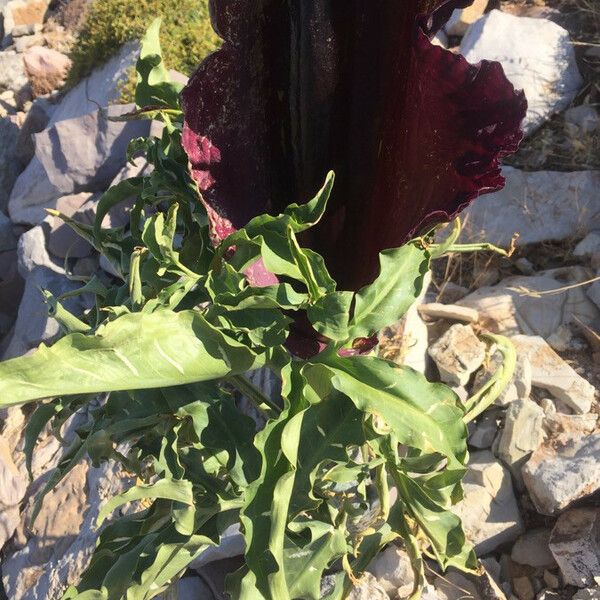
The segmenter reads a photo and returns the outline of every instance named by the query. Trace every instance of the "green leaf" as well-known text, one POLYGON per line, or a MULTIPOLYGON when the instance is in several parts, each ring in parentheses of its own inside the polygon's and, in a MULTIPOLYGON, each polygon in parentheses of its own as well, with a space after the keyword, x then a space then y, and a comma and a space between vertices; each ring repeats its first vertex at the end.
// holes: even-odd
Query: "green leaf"
POLYGON ((152 484, 142 484, 131 488, 124 493, 113 497, 106 502, 102 507, 98 515, 97 524, 99 527, 104 521, 114 510, 123 505, 137 500, 150 499, 164 499, 192 506, 194 505, 193 494, 193 490, 191 482, 186 480, 178 480, 162 479, 152 484))
POLYGON ((399 248, 387 250, 380 253, 380 274, 373 283, 362 288, 356 295, 354 314, 350 324, 350 338, 367 337, 375 334, 383 328, 396 322, 403 316, 419 295, 422 289, 425 275, 429 268, 429 254, 417 242, 411 242, 399 248))
POLYGON ((135 103, 138 108, 144 108, 157 105, 175 109, 179 107, 179 94, 183 88, 182 84, 172 82, 162 59, 159 35, 161 23, 161 18, 154 20, 141 41, 141 50, 139 59, 137 63, 138 82, 135 94, 135 103))
POLYGON ((26 461, 26 467, 31 479, 32 477, 32 462, 33 452, 37 441, 41 433, 45 427, 51 420, 62 408, 60 403, 56 401, 42 404, 36 408, 35 412, 28 418, 24 434, 24 450, 26 461))
POLYGON ((457 397, 449 388, 441 384, 431 384, 421 374, 407 367, 402 367, 375 357, 341 357, 334 351, 321 354, 304 367, 303 372, 320 397, 326 395, 331 386, 349 397, 360 410, 383 419, 401 443, 428 453, 433 451, 442 453, 448 460, 451 468, 463 471, 466 454, 466 428, 462 420, 462 411, 457 405, 457 397))
POLYGON ((289 528, 296 533, 308 532, 310 536, 308 543, 303 544, 287 535, 285 544, 284 557, 286 568, 286 580, 291 598, 300 598, 308 600, 321 600, 320 583, 325 570, 337 559, 342 557, 348 550, 346 539, 346 532, 344 527, 335 527, 328 523, 306 519, 300 519, 291 523, 289 528))
POLYGON ((208 323, 201 314, 195 311, 183 311, 176 313, 165 309, 150 314, 142 313, 127 314, 98 328, 96 335, 69 334, 50 347, 43 345, 32 355, 13 359, 0 363, 0 406, 8 406, 42 398, 63 395, 137 389, 157 388, 209 380, 247 371, 263 365, 266 357, 257 354, 242 344, 230 338, 208 323))
POLYGON ((320 298, 313 304, 308 307, 307 311, 307 315, 316 330, 321 334, 326 337, 336 341, 345 341, 349 339, 349 330, 348 325, 351 306, 354 295, 352 292, 330 292, 320 298))
POLYGON ((398 490, 399 495, 402 499, 409 513, 415 520, 431 542, 437 561, 443 569, 453 566, 462 570, 473 570, 477 569, 478 562, 471 544, 466 540, 460 518, 444 507, 435 502, 427 493, 418 480, 401 471, 392 461, 390 465, 390 471, 398 490))
POLYGON ((144 178, 140 177, 135 177, 123 181, 113 186, 101 196, 98 202, 94 223, 93 234, 97 244, 101 244, 102 240, 102 222, 111 209, 118 204, 142 193, 144 178))

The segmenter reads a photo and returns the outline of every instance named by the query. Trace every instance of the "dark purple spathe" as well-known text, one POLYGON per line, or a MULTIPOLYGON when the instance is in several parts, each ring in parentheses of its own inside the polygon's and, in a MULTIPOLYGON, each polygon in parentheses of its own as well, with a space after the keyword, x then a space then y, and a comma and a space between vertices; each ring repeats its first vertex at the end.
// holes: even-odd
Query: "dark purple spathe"
POLYGON ((214 238, 220 239, 262 212, 280 213, 289 203, 309 200, 320 187, 328 170, 336 171, 336 183, 326 218, 302 241, 321 253, 341 288, 356 289, 374 279, 380 250, 399 246, 425 226, 449 220, 480 194, 499 190, 504 184, 498 161, 502 156, 515 151, 522 136, 520 126, 527 106, 522 92, 515 92, 498 63, 483 61, 477 66, 429 41, 455 8, 470 4, 469 0, 448 0, 429 13, 422 12, 431 2, 391 0, 212 0, 213 23, 225 40, 222 49, 207 58, 192 77, 182 96, 185 118, 183 142, 212 221, 214 238))

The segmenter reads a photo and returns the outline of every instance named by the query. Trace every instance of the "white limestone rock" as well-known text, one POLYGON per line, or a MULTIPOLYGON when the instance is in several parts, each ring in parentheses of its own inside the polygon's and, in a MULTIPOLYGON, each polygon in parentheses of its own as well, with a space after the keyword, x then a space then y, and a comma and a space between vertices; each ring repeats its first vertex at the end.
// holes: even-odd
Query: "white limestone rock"
POLYGON ((524 530, 523 523, 516 501, 509 472, 494 456, 491 452, 485 450, 472 453, 467 474, 464 480, 464 499, 452 509, 462 520, 466 536, 474 545, 478 555, 485 555, 505 543, 515 540, 524 530))
POLYGON ((463 386, 467 384, 471 376, 483 363, 486 353, 486 345, 478 339, 470 325, 455 324, 438 340, 427 351, 438 367, 442 380, 450 385, 463 386))
POLYGON ((600 229, 600 215, 598 193, 600 186, 600 172, 594 171, 561 172, 547 171, 528 172, 505 166, 502 173, 506 178, 506 186, 501 191, 481 197, 464 211, 464 226, 460 239, 463 243, 484 241, 508 247, 515 233, 519 233, 518 246, 549 240, 559 241, 564 239, 582 237, 592 230, 600 229))
POLYGON ((551 515, 561 511, 575 501, 595 493, 600 487, 600 433, 588 435, 584 434, 562 433, 546 441, 531 457, 522 469, 523 481, 536 508, 541 514, 551 515))
POLYGON ((470 63, 476 63, 484 59, 500 61, 508 78, 517 89, 524 89, 528 103, 528 110, 524 125, 525 132, 529 134, 542 125, 548 118, 569 106, 583 83, 582 78, 578 70, 574 50, 568 33, 565 29, 550 20, 515 16, 498 10, 493 10, 469 27, 462 41, 460 51, 470 63))
POLYGON ((584 379, 549 346, 541 336, 526 336, 520 335, 511 338, 517 349, 517 353, 527 357, 532 366, 532 383, 534 387, 541 388, 547 391, 578 414, 584 414, 590 411, 596 392, 594 386, 584 379))

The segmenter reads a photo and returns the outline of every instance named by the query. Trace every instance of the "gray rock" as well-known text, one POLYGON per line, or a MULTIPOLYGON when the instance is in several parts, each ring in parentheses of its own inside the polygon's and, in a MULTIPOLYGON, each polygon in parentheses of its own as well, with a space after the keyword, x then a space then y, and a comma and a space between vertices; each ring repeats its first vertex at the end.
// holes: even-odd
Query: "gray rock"
POLYGON ((3 437, 0 437, 0 550, 13 535, 19 523, 19 504, 24 496, 27 488, 28 481, 19 470, 13 461, 8 443, 3 437))
POLYGON ((542 528, 528 531, 519 538, 514 545, 511 552, 511 559, 515 562, 522 565, 526 565, 538 568, 553 568, 556 564, 554 557, 550 550, 549 545, 551 530, 542 528))
POLYGON ((54 202, 64 194, 50 182, 42 164, 35 156, 17 179, 12 190, 8 204, 9 217, 16 223, 31 225, 39 224, 46 216, 44 207, 52 207, 54 202))
POLYGON ((56 107, 57 106, 45 98, 40 97, 35 99, 20 129, 17 140, 15 153, 17 159, 24 168, 34 156, 35 148, 33 134, 41 132, 47 125, 56 107))
POLYGON ((392 545, 379 554, 370 564, 368 570, 375 578, 388 595, 393 598, 404 598, 411 595, 414 585, 414 575, 410 559, 406 551, 394 545, 392 545))
POLYGON ((466 536, 474 544, 478 554, 483 555, 493 551, 502 544, 515 540, 524 530, 523 524, 514 493, 509 472, 497 461, 492 453, 486 450, 472 453, 468 471, 464 480, 464 499, 452 509, 462 520, 466 536))
POLYGON ((525 398, 514 401, 509 407, 506 414, 505 424, 500 437, 497 455, 510 469, 518 484, 522 487, 522 483, 520 469, 530 456, 542 443, 544 434, 543 425, 545 415, 543 409, 531 400, 525 398))
POLYGON ((36 267, 44 267, 54 272, 64 276, 64 270, 61 262, 50 257, 47 250, 46 237, 43 225, 39 225, 24 233, 19 239, 17 251, 18 263, 18 272, 25 280, 36 267))
POLYGON ((548 340, 564 326, 568 326, 577 320, 586 323, 591 323, 600 317, 600 311, 585 293, 586 287, 580 284, 592 278, 590 271, 582 267, 565 267, 541 272, 537 275, 528 277, 522 276, 510 277, 503 280, 496 286, 480 288, 458 303, 479 310, 481 324, 492 331, 509 335, 524 333, 528 335, 538 335, 548 340), (562 289, 561 293, 546 293, 562 289))
POLYGON ((552 348, 540 336, 524 336, 520 335, 512 338, 518 353, 528 358, 532 368, 532 383, 534 387, 541 388, 547 391, 578 414, 583 414, 589 412, 596 393, 595 388, 556 354, 552 348))
POLYGON ((531 457, 522 469, 523 481, 536 508, 541 514, 551 515, 565 508, 576 500, 589 496, 600 488, 600 433, 578 436, 572 433, 563 433, 545 442, 531 457))
POLYGON ((595 171, 559 172, 545 171, 527 172, 509 167, 503 167, 503 173, 506 177, 506 185, 503 190, 486 196, 471 204, 464 214, 465 226, 461 235, 461 242, 478 242, 485 241, 503 246, 509 245, 514 234, 519 233, 518 245, 522 245, 549 240, 558 240, 581 237, 591 230, 600 229, 600 212, 598 208, 598 190, 600 186, 600 173, 595 171))
POLYGON ((586 293, 588 298, 600 309, 600 281, 596 281, 588 287, 586 293))
POLYGON ((596 230, 589 233, 578 243, 573 252, 574 256, 581 257, 590 256, 600 251, 600 230, 596 230))
POLYGON ((22 56, 14 52, 8 51, 0 52, 0 91, 10 90, 19 93, 27 86, 29 82, 23 62, 22 56))
POLYGON ((16 157, 17 153, 19 132, 19 119, 15 116, 10 116, 5 118, 0 118, 0 152, 0 211, 4 211, 7 207, 11 191, 22 169, 16 157))
MULTIPOLYGON (((47 307, 40 292, 40 288, 49 290, 56 296, 81 287, 80 283, 70 281, 62 274, 57 273, 45 267, 37 267, 32 270, 27 278, 12 337, 3 357, 4 360, 22 355, 39 345, 43 341, 50 341, 59 331, 58 323, 47 315, 47 307)), ((65 307, 75 314, 81 314, 84 307, 80 297, 74 297, 64 302, 65 307)))
MULTIPOLYGON (((97 191, 104 190, 125 165, 127 146, 131 139, 149 134, 151 125, 149 121, 114 122, 108 120, 105 111, 98 111, 76 118, 57 122, 35 136, 35 156, 16 182, 9 201, 9 212, 12 220, 19 223, 38 224, 45 216, 44 208, 54 208, 59 197, 83 191, 97 191)), ((109 114, 123 114, 131 106, 111 107, 109 114)), ((53 120, 60 109, 55 110, 53 120)))
POLYGON ((103 65, 92 72, 87 78, 83 80, 68 92, 61 101, 51 119, 50 125, 54 125, 60 121, 74 119, 93 112, 99 108, 108 106, 118 101, 120 96, 120 85, 128 76, 129 69, 136 63, 139 52, 138 43, 131 43, 123 46, 117 54, 103 65))
POLYGON ((4 252, 15 249, 17 245, 17 239, 13 231, 12 223, 8 217, 0 210, 0 252, 4 252))
POLYGON ((523 129, 529 134, 540 126, 551 116, 569 106, 583 82, 577 67, 574 50, 567 31, 555 23, 544 19, 518 17, 497 10, 493 10, 470 27, 462 41, 460 51, 470 63, 476 63, 484 59, 495 60, 501 63, 508 78, 517 89, 524 89, 528 102, 528 109, 523 129))
POLYGON ((600 116, 595 108, 590 105, 585 104, 580 106, 572 107, 565 111, 564 116, 565 122, 572 135, 591 134, 600 128, 600 116))
POLYGON ((552 532, 549 545, 552 553, 560 568, 563 580, 567 584, 582 588, 588 588, 596 583, 596 579, 600 574, 600 510, 592 508, 582 508, 568 511, 559 518, 552 532))
MULTIPOLYGON (((50 227, 48 235, 48 250, 52 255, 62 258, 83 258, 89 256, 92 251, 92 246, 59 217, 51 216, 48 221, 50 227)), ((99 197, 91 193, 84 192, 77 194, 65 196, 59 199, 56 204, 56 209, 66 216, 73 218, 77 221, 89 225, 93 224, 95 212, 95 201, 99 197)))
POLYGON ((28 540, 22 549, 3 561, 2 570, 4 587, 11 600, 35 600, 60 598, 68 585, 76 583, 87 565, 95 547, 99 531, 95 525, 101 505, 109 498, 122 492, 132 481, 123 478, 121 468, 111 462, 95 469, 83 463, 66 483, 60 485, 52 499, 44 503, 45 527, 39 530, 37 535, 28 540))
POLYGON ((466 325, 455 324, 438 340, 429 348, 428 352, 438 368, 443 381, 452 385, 463 386, 467 384, 471 376, 483 363, 486 353, 486 345, 478 339, 470 326, 466 325))
POLYGON ((573 600, 600 600, 600 587, 595 587, 593 588, 587 588, 579 590, 573 595, 573 600))

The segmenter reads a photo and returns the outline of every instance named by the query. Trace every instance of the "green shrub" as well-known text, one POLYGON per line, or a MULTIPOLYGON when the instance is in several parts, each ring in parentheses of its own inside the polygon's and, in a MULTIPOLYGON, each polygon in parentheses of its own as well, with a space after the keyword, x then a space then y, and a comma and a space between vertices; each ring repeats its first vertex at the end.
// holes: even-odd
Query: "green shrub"
MULTIPOLYGON (((73 64, 67 85, 73 85, 111 57, 127 41, 140 39, 152 21, 157 17, 163 17, 161 36, 164 58, 167 66, 189 76, 204 57, 218 48, 221 41, 211 27, 208 8, 208 0, 96 0, 90 7, 71 54, 73 64)), ((135 87, 135 73, 132 68, 132 74, 123 91, 124 100, 130 101, 135 87)))

